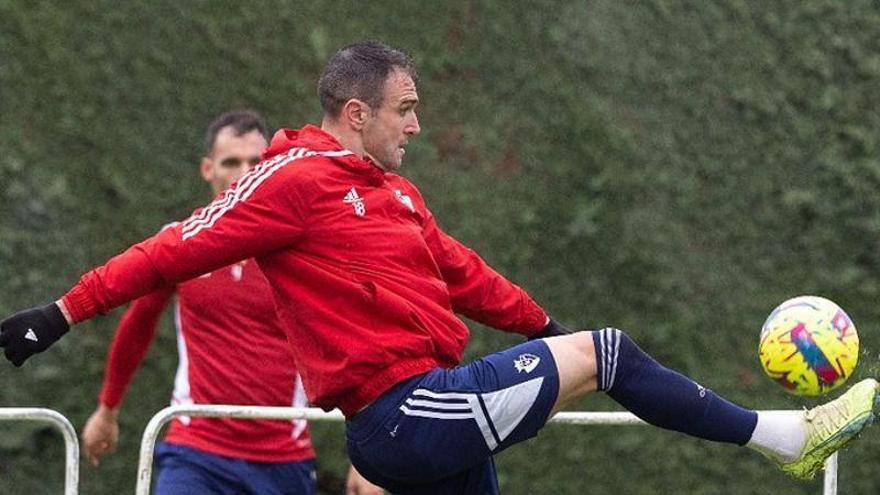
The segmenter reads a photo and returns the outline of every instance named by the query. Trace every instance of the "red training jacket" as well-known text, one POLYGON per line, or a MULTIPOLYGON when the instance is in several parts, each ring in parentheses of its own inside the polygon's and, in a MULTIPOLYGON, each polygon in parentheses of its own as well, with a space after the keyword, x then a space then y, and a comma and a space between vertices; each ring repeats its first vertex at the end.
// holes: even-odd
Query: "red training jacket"
POLYGON ((188 279, 239 260, 254 257, 272 286, 275 302, 311 403, 326 409, 337 407, 350 417, 396 383, 439 366, 458 366, 469 335, 466 325, 455 316, 456 312, 498 329, 531 336, 546 324, 547 314, 521 289, 487 266, 477 254, 440 230, 414 184, 345 149, 330 135, 313 125, 297 131, 280 129, 263 155, 264 161, 213 202, 182 223, 132 247, 86 275, 62 298, 75 322, 80 322, 164 285, 188 279))
MULTIPOLYGON (((100 403, 112 408, 118 407, 155 334, 158 318, 176 291, 175 315, 179 361, 171 404, 231 404, 302 407, 308 405, 282 327, 276 316, 271 288, 255 262, 245 261, 224 267, 173 287, 161 289, 135 300, 122 317, 109 351, 100 403)), ((217 455, 258 462, 290 462, 314 459, 315 455, 305 421, 244 420, 177 416, 166 434, 166 442, 187 446, 217 455)))

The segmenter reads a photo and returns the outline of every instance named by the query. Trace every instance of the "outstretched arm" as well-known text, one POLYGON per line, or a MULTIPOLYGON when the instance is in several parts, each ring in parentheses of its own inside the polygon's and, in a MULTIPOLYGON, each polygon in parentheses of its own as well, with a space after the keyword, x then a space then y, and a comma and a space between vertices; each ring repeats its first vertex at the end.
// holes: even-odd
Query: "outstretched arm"
POLYGON ((120 405, 133 376, 143 359, 155 335, 159 317, 173 294, 173 288, 163 288, 135 301, 123 315, 109 349, 102 388, 99 398, 99 405, 87 421, 82 434, 84 453, 94 466, 98 466, 101 457, 116 450, 119 435, 118 414, 120 405))
POLYGON ((471 319, 498 329, 530 336, 542 331, 548 323, 548 317, 542 308, 521 288, 498 273, 490 267, 473 251, 441 230, 429 211, 424 209, 426 216, 423 227, 424 237, 436 260, 449 290, 453 309, 471 319))
POLYGON ((240 260, 259 256, 296 243, 303 230, 309 202, 303 196, 303 188, 295 183, 297 174, 284 166, 300 156, 285 153, 262 163, 211 204, 195 212, 188 220, 130 248, 101 267, 86 273, 74 287, 62 298, 61 303, 20 312, 0 323, 0 347, 5 347, 6 358, 18 367, 30 356, 44 350, 66 333, 71 325, 85 320, 144 295, 163 286, 186 280, 240 260))

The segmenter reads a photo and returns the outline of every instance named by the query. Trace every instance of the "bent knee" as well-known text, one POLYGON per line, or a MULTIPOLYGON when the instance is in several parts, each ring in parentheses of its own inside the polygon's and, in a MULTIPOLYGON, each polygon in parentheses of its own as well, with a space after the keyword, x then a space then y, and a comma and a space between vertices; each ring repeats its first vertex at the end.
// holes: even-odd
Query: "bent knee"
POLYGON ((570 334, 545 338, 544 339, 556 358, 557 353, 562 357, 567 359, 576 354, 586 356, 595 363, 597 353, 614 353, 619 346, 621 341, 631 339, 624 331, 614 327, 607 327, 599 330, 587 331, 580 331, 570 334))
POLYGON ((567 402, 597 389, 597 372, 595 346, 591 331, 579 331, 571 334, 546 338, 544 341, 548 346, 554 358, 559 375, 560 387, 554 412, 567 402))

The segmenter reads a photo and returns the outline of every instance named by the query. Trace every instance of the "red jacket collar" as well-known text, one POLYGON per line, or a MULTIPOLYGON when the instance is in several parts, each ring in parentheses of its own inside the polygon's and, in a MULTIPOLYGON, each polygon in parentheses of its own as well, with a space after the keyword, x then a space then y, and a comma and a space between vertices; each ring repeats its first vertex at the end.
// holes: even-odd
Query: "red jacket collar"
POLYGON ((269 147, 263 151, 262 156, 264 160, 283 153, 294 147, 302 147, 317 151, 340 151, 344 149, 338 141, 331 135, 316 126, 309 124, 298 130, 282 128, 278 130, 272 138, 269 147))
MULTIPOLYGON (((298 130, 288 129, 283 128, 278 130, 272 138, 269 147, 262 152, 262 159, 265 160, 286 152, 294 147, 301 147, 316 151, 344 151, 343 146, 331 135, 315 125, 308 124, 298 130)), ((381 184, 384 180, 384 172, 368 157, 362 158, 353 153, 348 155, 337 158, 337 162, 354 171, 367 175, 371 182, 381 184)))

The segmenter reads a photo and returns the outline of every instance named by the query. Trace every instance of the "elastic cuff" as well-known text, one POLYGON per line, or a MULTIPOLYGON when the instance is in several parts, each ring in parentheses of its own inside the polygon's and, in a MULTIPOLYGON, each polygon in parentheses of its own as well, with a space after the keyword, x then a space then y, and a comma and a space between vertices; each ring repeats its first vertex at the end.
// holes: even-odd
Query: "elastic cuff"
POLYGON ((90 319, 98 313, 97 306, 94 301, 90 298, 87 290, 82 285, 81 281, 61 298, 74 324, 90 319))

